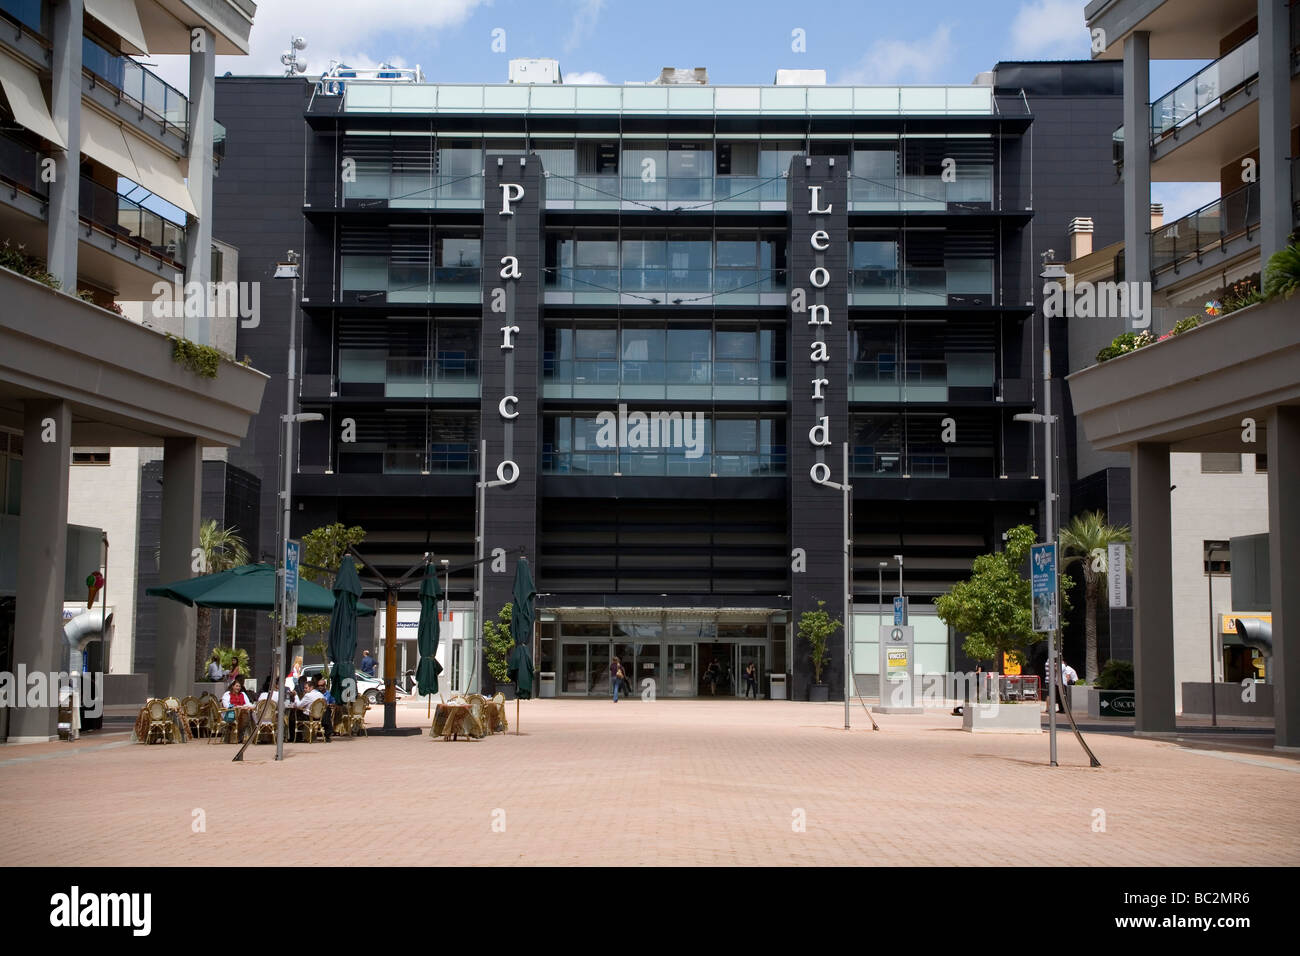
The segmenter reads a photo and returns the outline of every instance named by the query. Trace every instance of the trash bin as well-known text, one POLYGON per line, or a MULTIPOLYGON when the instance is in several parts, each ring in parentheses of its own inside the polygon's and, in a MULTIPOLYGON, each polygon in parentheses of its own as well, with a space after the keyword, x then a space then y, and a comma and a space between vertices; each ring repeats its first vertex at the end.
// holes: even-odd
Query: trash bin
POLYGON ((786 675, 774 673, 770 675, 770 692, 769 699, 774 700, 787 700, 786 675))
POLYGON ((539 698, 556 698, 556 676, 555 672, 540 672, 539 689, 539 698))

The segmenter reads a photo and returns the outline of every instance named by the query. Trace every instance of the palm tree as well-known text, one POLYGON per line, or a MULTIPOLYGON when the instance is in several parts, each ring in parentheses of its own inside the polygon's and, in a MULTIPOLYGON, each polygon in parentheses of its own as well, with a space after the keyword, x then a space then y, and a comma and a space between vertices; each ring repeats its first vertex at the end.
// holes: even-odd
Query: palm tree
MULTIPOLYGON (((200 526, 199 544, 203 559, 204 573, 217 573, 247 564, 249 557, 245 543, 234 528, 221 527, 216 520, 209 519, 200 526)), ((211 632, 211 609, 200 607, 197 611, 197 634, 195 644, 195 654, 196 672, 202 677, 210 650, 205 646, 211 632)))
POLYGON ((1108 546, 1113 543, 1127 543, 1132 540, 1129 526, 1113 526, 1106 523, 1105 513, 1101 511, 1089 511, 1076 516, 1059 533, 1064 568, 1077 561, 1083 568, 1085 603, 1085 635, 1086 639, 1085 676, 1089 683, 1095 682, 1099 671, 1096 617, 1098 604, 1107 574, 1108 546))

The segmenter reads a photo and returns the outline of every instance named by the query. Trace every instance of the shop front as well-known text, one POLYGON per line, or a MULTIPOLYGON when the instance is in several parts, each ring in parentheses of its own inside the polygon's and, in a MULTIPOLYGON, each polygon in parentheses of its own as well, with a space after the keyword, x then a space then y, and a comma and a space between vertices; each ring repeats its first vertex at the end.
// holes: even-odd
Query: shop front
POLYGON ((744 673, 752 662, 757 674, 757 696, 766 699, 774 660, 778 674, 785 671, 788 614, 784 611, 757 609, 645 609, 565 608, 542 613, 538 670, 554 674, 559 697, 603 697, 611 695, 611 661, 617 656, 628 678, 633 696, 675 697, 743 697, 747 688, 744 673))

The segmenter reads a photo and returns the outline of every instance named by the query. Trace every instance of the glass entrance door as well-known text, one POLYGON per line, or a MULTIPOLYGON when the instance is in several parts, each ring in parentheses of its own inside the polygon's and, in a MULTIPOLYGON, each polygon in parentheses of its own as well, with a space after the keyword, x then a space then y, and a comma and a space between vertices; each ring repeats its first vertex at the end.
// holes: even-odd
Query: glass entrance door
POLYGON ((653 644, 636 644, 635 671, 632 680, 632 693, 639 696, 645 689, 644 682, 648 679, 653 681, 654 695, 667 693, 663 681, 663 667, 662 663, 663 645, 657 643, 653 644))
POLYGON ((586 695, 588 691, 587 643, 583 642, 563 642, 561 649, 561 680, 560 693, 567 695, 586 695))
POLYGON ((691 644, 670 644, 665 646, 666 664, 666 681, 664 692, 667 696, 682 697, 694 696, 696 691, 695 682, 695 646, 691 644))

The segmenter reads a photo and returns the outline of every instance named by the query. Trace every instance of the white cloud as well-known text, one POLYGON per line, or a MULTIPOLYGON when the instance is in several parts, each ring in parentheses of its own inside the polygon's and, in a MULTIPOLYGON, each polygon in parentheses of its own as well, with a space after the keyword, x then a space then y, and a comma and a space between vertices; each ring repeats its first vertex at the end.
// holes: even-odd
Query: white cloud
POLYGON ((1168 223, 1184 216, 1220 197, 1220 185, 1216 182, 1160 182, 1152 184, 1152 202, 1164 204, 1164 222, 1168 223))
POLYGON ((608 85, 609 81, 604 74, 594 71, 585 71, 581 72, 563 73, 564 85, 608 85))
MULTIPOLYGON (((373 47, 381 33, 406 35, 456 27, 464 23, 479 7, 488 5, 491 0, 384 0, 381 15, 374 3, 355 0, 273 0, 259 4, 250 37, 250 56, 218 56, 217 75, 230 71, 237 75, 281 75, 284 69, 279 60, 293 35, 305 37, 309 46, 299 56, 307 61, 306 77, 319 77, 334 59, 362 69, 387 61, 399 65, 390 51, 373 47)), ((188 88, 188 58, 183 56, 158 56, 149 60, 166 80, 183 91, 188 88)), ((486 55, 491 48, 490 28, 499 25, 506 29, 509 44, 509 26, 504 23, 486 26, 479 40, 486 55)))
POLYGON ((563 49, 567 53, 576 49, 582 42, 593 34, 600 14, 604 6, 605 0, 578 0, 568 36, 564 43, 563 49))
POLYGON ((953 52, 951 37, 952 27, 947 23, 939 25, 929 36, 911 42, 894 39, 876 40, 856 66, 838 78, 837 83, 849 85, 890 85, 910 82, 923 83, 935 79, 939 72, 949 65, 953 52))
POLYGON ((1083 15, 1083 3, 1079 0, 1031 0, 1021 5, 1011 25, 1012 52, 1015 56, 1041 58, 1086 57, 1090 55, 1090 41, 1083 15))

